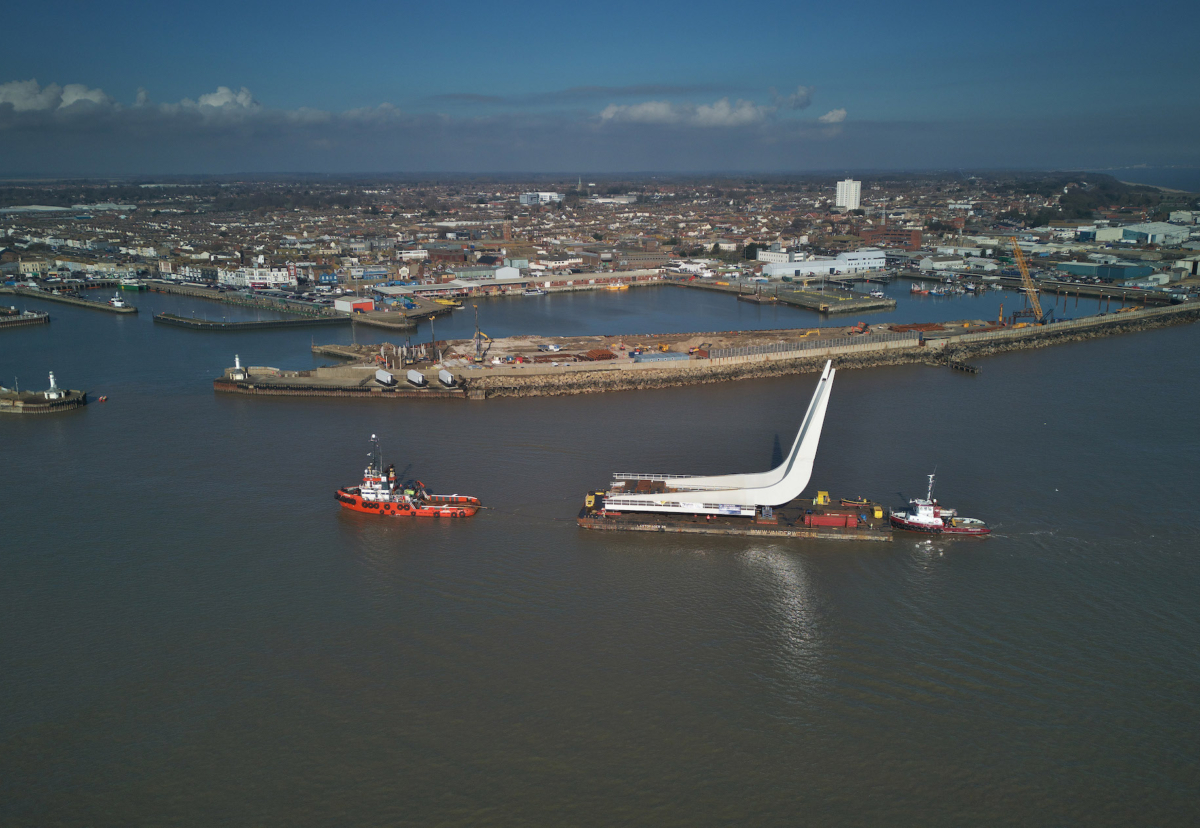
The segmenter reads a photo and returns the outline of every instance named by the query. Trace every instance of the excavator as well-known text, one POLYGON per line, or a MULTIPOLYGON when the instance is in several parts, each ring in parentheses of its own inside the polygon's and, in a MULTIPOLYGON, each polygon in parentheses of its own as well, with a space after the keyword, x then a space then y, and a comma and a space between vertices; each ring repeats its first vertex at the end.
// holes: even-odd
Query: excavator
POLYGON ((1030 274, 1027 262, 1016 237, 1010 237, 1013 253, 1021 275, 1026 297, 1030 306, 1027 310, 1013 312, 1014 323, 1017 318, 1024 316, 1033 316, 1035 324, 1042 325, 1051 322, 1053 312, 1046 313, 1041 306, 1039 289, 1030 274))

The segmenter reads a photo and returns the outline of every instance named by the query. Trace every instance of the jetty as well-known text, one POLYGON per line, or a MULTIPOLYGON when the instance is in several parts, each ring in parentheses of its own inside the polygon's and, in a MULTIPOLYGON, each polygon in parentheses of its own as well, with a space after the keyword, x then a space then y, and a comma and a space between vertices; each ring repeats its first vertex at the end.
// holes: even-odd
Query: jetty
POLYGON ((768 288, 761 284, 749 285, 738 282, 728 282, 696 279, 688 280, 673 279, 663 283, 689 288, 733 294, 740 301, 762 304, 785 304, 825 314, 844 314, 894 310, 897 306, 896 300, 887 297, 879 298, 845 289, 840 281, 826 280, 821 290, 809 288, 808 282, 774 284, 768 288))
POLYGON ((34 325, 48 324, 50 320, 49 314, 42 311, 18 311, 14 308, 0 309, 0 328, 13 328, 34 325))
POLYGON ((0 289, 3 292, 27 298, 52 302, 120 314, 136 314, 139 310, 134 306, 126 304, 121 307, 115 307, 104 301, 98 301, 70 295, 41 290, 16 287, 0 289))
POLYGON ((259 320, 232 321, 200 319, 161 312, 153 317, 153 322, 202 331, 237 331, 321 325, 335 325, 346 324, 352 321, 350 317, 345 315, 312 317, 295 319, 259 320))

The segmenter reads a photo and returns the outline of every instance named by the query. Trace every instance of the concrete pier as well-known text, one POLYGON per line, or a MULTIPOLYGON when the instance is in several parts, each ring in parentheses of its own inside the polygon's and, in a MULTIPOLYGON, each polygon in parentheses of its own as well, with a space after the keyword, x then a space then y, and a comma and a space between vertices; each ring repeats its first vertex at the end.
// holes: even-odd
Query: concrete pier
POLYGON ((825 290, 808 290, 807 285, 796 287, 794 283, 774 284, 755 289, 735 283, 721 284, 715 281, 695 279, 686 281, 671 280, 664 283, 684 287, 734 294, 739 300, 761 303, 777 303, 790 305, 825 314, 860 313, 895 309, 898 303, 893 299, 872 297, 836 287, 830 287, 833 281, 827 281, 825 290))
POLYGON ((42 311, 17 311, 13 309, 0 309, 0 328, 13 328, 34 325, 48 324, 50 320, 49 314, 42 311))
POLYGON ((322 325, 342 325, 350 323, 350 317, 342 315, 331 317, 314 317, 297 319, 271 320, 221 321, 183 317, 167 313, 160 313, 153 317, 153 322, 196 330, 209 331, 237 331, 322 325))
POLYGON ((135 314, 139 311, 135 306, 129 305, 120 308, 111 306, 105 301, 100 301, 56 294, 46 291, 21 288, 5 288, 0 291, 27 298, 47 301, 121 314, 135 314))

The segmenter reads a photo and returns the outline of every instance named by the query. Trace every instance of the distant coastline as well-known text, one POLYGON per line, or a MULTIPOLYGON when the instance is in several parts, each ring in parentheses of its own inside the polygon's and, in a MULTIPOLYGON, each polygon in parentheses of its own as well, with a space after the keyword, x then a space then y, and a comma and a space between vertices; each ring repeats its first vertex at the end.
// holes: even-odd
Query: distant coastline
POLYGON ((1132 167, 1101 170, 1093 170, 1112 176, 1124 184, 1153 187, 1163 192, 1184 193, 1190 194, 1200 192, 1200 167, 1132 167))

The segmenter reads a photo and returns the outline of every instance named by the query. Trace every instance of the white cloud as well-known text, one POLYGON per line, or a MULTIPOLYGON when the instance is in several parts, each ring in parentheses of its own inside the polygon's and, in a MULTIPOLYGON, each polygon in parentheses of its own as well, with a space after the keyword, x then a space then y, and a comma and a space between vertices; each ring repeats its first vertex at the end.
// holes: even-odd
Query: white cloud
POLYGON ((694 123, 699 126, 739 126, 761 122, 770 114, 774 114, 774 108, 757 105, 749 101, 739 100, 732 106, 727 98, 723 98, 710 105, 702 105, 696 108, 694 123))
POLYGON ((197 106, 226 107, 246 109, 256 108, 260 106, 246 87, 241 87, 239 91, 235 92, 228 87, 221 86, 214 92, 199 96, 197 106))
POLYGON ((839 108, 830 111, 818 118, 818 121, 824 124, 837 124, 843 122, 848 114, 845 108, 839 108))
POLYGON ((81 84, 68 84, 62 89, 60 109, 79 102, 89 102, 103 106, 113 105, 112 99, 100 89, 91 89, 81 84))
POLYGON ((807 108, 812 102, 813 87, 798 85, 795 92, 788 95, 779 95, 773 87, 771 90, 772 99, 776 106, 785 109, 797 110, 807 108))
POLYGON ((683 107, 666 101, 651 101, 630 105, 621 105, 611 104, 602 111, 600 115, 602 121, 621 121, 664 124, 677 123, 684 117, 683 107))
POLYGON ((366 107, 348 110, 340 114, 344 120, 366 123, 381 123, 395 121, 402 116, 401 110, 390 103, 383 103, 375 107, 366 107))
POLYGON ((611 104, 600 113, 601 122, 621 122, 694 126, 699 127, 724 127, 743 126, 762 122, 775 113, 775 108, 741 100, 731 103, 727 97, 710 104, 673 103, 668 101, 650 101, 637 104, 623 105, 611 104))
POLYGON ((41 88, 35 78, 27 81, 16 81, 0 84, 0 104, 11 104, 16 112, 37 111, 45 111, 65 108, 79 102, 88 102, 109 107, 114 102, 102 90, 89 88, 81 84, 69 84, 63 88, 54 83, 41 88))

